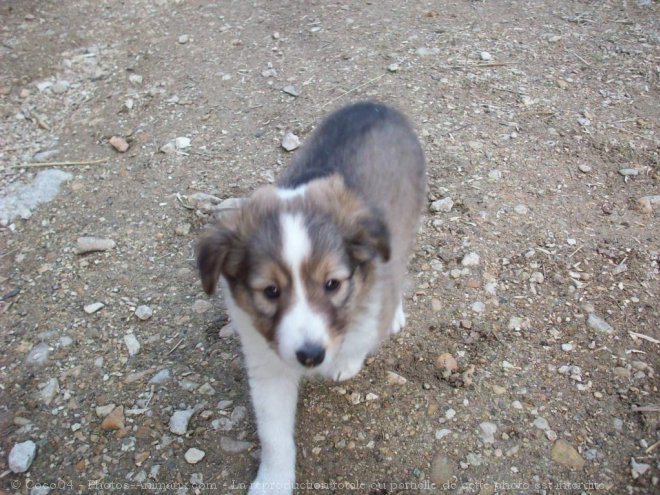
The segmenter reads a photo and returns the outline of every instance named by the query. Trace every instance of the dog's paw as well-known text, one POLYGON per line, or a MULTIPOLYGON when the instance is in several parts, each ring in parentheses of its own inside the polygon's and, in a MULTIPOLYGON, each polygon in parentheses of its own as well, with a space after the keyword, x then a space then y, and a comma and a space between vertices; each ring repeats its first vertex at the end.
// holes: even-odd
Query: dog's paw
POLYGON ((345 381, 350 379, 357 375, 361 370, 365 359, 353 358, 355 359, 344 359, 339 363, 335 366, 332 377, 336 381, 345 381))
POLYGON ((390 326, 389 333, 393 335, 398 334, 405 325, 406 321, 405 312, 404 314, 402 300, 400 300, 399 304, 396 310, 394 315, 393 320, 390 326))
POLYGON ((259 473, 258 475, 251 485, 248 491, 248 495, 293 495, 294 478, 288 479, 285 477, 279 475, 275 476, 263 476, 259 473))

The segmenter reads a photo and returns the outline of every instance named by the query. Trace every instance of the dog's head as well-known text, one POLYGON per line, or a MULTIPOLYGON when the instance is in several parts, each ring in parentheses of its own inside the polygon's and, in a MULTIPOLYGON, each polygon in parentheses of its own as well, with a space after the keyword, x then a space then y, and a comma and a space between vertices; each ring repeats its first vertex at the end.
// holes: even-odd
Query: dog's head
POLYGON ((229 304, 244 317, 249 318, 252 327, 266 339, 282 359, 294 365, 309 368, 329 366, 339 348, 348 325, 365 308, 369 291, 373 288, 377 263, 387 261, 390 256, 389 232, 380 214, 369 207, 336 176, 316 180, 292 192, 269 187, 258 190, 242 208, 227 215, 215 225, 197 246, 197 260, 204 290, 209 294, 213 293, 220 278, 228 290, 230 298, 229 304))

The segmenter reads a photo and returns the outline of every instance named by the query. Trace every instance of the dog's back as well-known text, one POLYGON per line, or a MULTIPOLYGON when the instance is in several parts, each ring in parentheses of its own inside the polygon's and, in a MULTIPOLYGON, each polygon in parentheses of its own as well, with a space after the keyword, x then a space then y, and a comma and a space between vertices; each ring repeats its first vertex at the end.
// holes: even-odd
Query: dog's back
POLYGON ((292 163, 278 180, 278 187, 286 189, 296 189, 316 179, 337 174, 342 176, 347 187, 353 190, 383 218, 389 230, 391 242, 391 256, 386 270, 382 271, 383 283, 388 286, 383 295, 383 313, 381 317, 381 329, 389 323, 398 302, 411 246, 414 241, 419 219, 426 195, 426 171, 424 155, 418 140, 407 118, 398 111, 381 103, 371 102, 360 102, 343 108, 334 113, 317 128, 311 138, 296 155, 292 163))

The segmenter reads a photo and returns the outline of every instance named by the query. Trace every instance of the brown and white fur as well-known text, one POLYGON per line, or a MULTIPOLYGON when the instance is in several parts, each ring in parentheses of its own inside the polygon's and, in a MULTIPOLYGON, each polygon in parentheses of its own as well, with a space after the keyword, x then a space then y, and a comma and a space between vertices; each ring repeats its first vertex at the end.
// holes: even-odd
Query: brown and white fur
POLYGON ((307 143, 297 154, 276 185, 258 189, 244 206, 220 220, 199 243, 196 256, 205 292, 212 294, 219 280, 232 321, 241 338, 261 446, 261 464, 249 494, 291 494, 294 488, 296 453, 294 435, 298 385, 302 376, 319 375, 334 380, 346 380, 358 374, 365 359, 388 334, 398 332, 405 324, 401 295, 407 263, 426 193, 425 164, 422 149, 406 118, 397 111, 380 103, 364 102, 341 108, 322 123, 307 143))

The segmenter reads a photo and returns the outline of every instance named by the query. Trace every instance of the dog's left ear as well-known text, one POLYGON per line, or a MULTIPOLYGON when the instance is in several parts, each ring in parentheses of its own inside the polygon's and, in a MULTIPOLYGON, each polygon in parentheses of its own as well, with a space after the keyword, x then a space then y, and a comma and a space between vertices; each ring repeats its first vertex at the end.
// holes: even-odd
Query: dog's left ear
POLYGON ((390 233, 388 228, 379 212, 365 210, 356 213, 354 217, 349 219, 348 226, 348 231, 345 236, 346 247, 350 258, 357 264, 361 264, 373 260, 377 255, 385 262, 389 261, 391 253, 390 240, 390 233))

